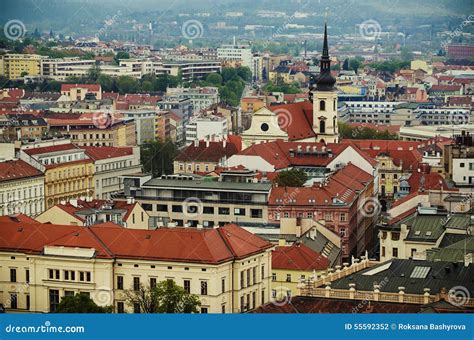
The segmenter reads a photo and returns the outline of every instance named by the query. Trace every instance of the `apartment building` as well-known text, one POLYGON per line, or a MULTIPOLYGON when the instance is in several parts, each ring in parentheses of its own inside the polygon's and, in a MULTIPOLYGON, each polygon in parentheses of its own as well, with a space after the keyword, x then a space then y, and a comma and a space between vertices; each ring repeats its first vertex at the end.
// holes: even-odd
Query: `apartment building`
POLYGON ((164 226, 173 225, 203 228, 207 228, 230 223, 238 223, 243 225, 266 224, 268 215, 267 204, 272 183, 256 183, 217 181, 206 180, 198 176, 182 175, 164 175, 141 184, 138 179, 131 176, 124 176, 124 197, 132 197, 140 203, 154 221, 151 225, 164 226))
POLYGON ((0 161, 0 216, 21 213, 30 216, 35 216, 44 211, 45 202, 44 197, 44 187, 45 177, 43 173, 34 167, 22 160, 17 159, 0 161))
POLYGON ((201 303, 200 313, 237 313, 252 310, 270 301, 271 280, 271 244, 235 225, 229 225, 215 229, 175 228, 163 228, 155 230, 139 230, 110 225, 99 225, 88 227, 33 223, 20 223, 12 221, 2 221, 3 236, 0 240, 0 274, 3 279, 0 285, 0 300, 9 312, 55 312, 62 297, 80 293, 86 294, 100 306, 113 305, 117 313, 140 313, 140 306, 128 306, 125 291, 136 290, 141 286, 154 286, 158 281, 173 280, 187 291, 198 296, 201 303))
POLYGON ((46 118, 51 131, 64 136, 69 136, 74 143, 80 146, 112 146, 116 147, 131 146, 137 146, 135 122, 129 118, 125 119, 121 115, 102 112, 96 112, 94 113, 84 113, 79 116, 71 118, 66 115, 56 118, 46 118))
POLYGON ((234 40, 234 44, 223 45, 217 49, 217 58, 220 60, 230 62, 240 62, 241 66, 245 66, 250 68, 254 72, 253 61, 253 56, 251 46, 244 44, 237 44, 234 40))
POLYGON ((48 78, 54 79, 59 81, 63 81, 74 72, 73 70, 77 68, 80 69, 89 69, 97 64, 95 60, 82 60, 78 57, 72 57, 70 58, 50 58, 42 59, 41 64, 41 75, 48 78))
POLYGON ((189 98, 193 107, 193 112, 200 112, 200 111, 208 108, 214 104, 219 103, 219 93, 217 87, 205 87, 187 88, 180 87, 176 88, 168 88, 166 92, 166 96, 172 97, 176 97, 180 99, 185 99, 189 98))
POLYGON ((43 173, 45 180, 44 184, 45 188, 44 193, 45 207, 48 209, 64 200, 75 199, 89 197, 94 197, 94 167, 93 160, 88 157, 84 150, 73 144, 61 144, 59 145, 24 149, 20 151, 20 158, 43 173))
POLYGON ((204 139, 213 140, 221 140, 226 138, 228 134, 228 122, 226 118, 217 116, 210 115, 193 117, 187 125, 186 128, 186 144, 190 144, 195 141, 199 141, 204 139))
POLYGON ((444 146, 443 161, 447 179, 452 180, 456 186, 470 188, 474 185, 474 142, 473 135, 463 130, 460 135, 455 135, 455 143, 444 146))
POLYGON ((348 111, 347 114, 348 116, 347 121, 353 123, 369 123, 381 125, 386 125, 390 124, 391 116, 393 112, 395 107, 402 103, 400 102, 369 101, 346 101, 345 104, 348 111))
POLYGON ((139 147, 118 147, 102 146, 98 147, 94 146, 84 146, 80 148, 85 150, 86 155, 93 160, 95 169, 94 174, 94 178, 95 198, 100 199, 109 199, 123 190, 123 175, 127 175, 141 173, 140 152, 139 147))
POLYGON ((3 65, 3 69, 0 70, 2 75, 9 79, 14 80, 20 79, 26 75, 31 76, 39 76, 41 73, 41 65, 42 61, 45 57, 39 55, 31 54, 5 54, 0 56, 0 65, 3 65))

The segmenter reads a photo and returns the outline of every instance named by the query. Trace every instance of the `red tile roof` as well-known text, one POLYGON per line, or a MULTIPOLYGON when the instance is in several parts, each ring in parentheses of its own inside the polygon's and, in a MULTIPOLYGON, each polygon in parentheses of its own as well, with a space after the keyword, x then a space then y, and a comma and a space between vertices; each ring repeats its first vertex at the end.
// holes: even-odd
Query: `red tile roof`
MULTIPOLYGON (((107 202, 106 200, 93 200, 89 202, 81 200, 77 200, 77 204, 73 205, 70 201, 65 204, 57 204, 56 206, 64 211, 70 215, 84 222, 84 219, 77 215, 78 212, 89 209, 94 209, 101 210, 107 202)), ((134 208, 139 202, 132 203, 130 204, 125 201, 113 201, 110 205, 115 209, 124 209, 127 211, 121 219, 125 222, 128 218, 134 208)))
POLYGON ((298 140, 317 136, 313 129, 313 104, 309 101, 305 101, 303 102, 271 106, 268 108, 280 117, 282 122, 281 129, 287 132, 289 141, 298 140))
POLYGON ((86 154, 92 159, 96 161, 106 159, 127 156, 133 154, 133 147, 120 147, 102 146, 98 147, 94 146, 85 146, 80 148, 85 150, 86 154))
POLYGON ((324 183, 316 183, 311 187, 272 187, 268 201, 269 206, 279 206, 283 204, 286 206, 340 206, 342 202, 346 204, 352 204, 358 195, 358 191, 364 189, 368 183, 373 180, 373 176, 360 169, 353 164, 349 164, 334 174, 324 183))
POLYGON ((0 224, 9 222, 24 223, 31 224, 31 223, 35 224, 39 223, 39 222, 28 216, 20 213, 18 214, 16 214, 4 216, 0 216, 0 224))
POLYGON ((93 92, 99 92, 101 91, 101 87, 100 84, 62 84, 61 87, 61 92, 69 92, 71 89, 76 88, 86 88, 88 91, 93 92))
POLYGON ((422 190, 450 190, 444 178, 438 173, 433 172, 427 173, 423 173, 423 171, 419 172, 416 169, 412 174, 408 180, 410 187, 410 192, 422 190))
POLYGON ((415 169, 422 160, 422 155, 418 150, 418 146, 422 143, 420 142, 392 140, 367 140, 345 139, 342 140, 342 144, 350 144, 354 145, 364 153, 373 159, 374 159, 380 156, 388 155, 393 161, 396 166, 402 165, 403 170, 415 169))
POLYGON ((8 160, 10 161, 0 162, 0 182, 4 182, 14 180, 16 180, 29 177, 40 176, 43 174, 35 168, 22 160, 8 160))
POLYGON ((34 148, 26 149, 22 150, 26 153, 31 156, 35 155, 44 154, 63 151, 71 150, 75 150, 77 151, 83 149, 73 144, 69 143, 70 144, 63 144, 51 146, 34 148))
POLYGON ((368 123, 350 123, 351 126, 357 128, 367 128, 375 130, 379 132, 386 132, 386 131, 392 134, 398 134, 400 130, 401 126, 402 125, 380 125, 368 123))
POLYGON ((282 269, 302 271, 323 270, 329 268, 329 260, 325 257, 303 244, 299 243, 295 243, 294 245, 278 247, 272 252, 272 269, 282 269))
POLYGON ((209 141, 207 146, 206 141, 199 141, 198 145, 196 146, 192 143, 178 154, 178 155, 175 159, 176 161, 189 162, 197 161, 198 162, 219 162, 224 156, 228 158, 234 154, 238 153, 238 148, 231 142, 227 141, 225 148, 222 141, 215 142, 209 141))
POLYGON ((40 254, 45 246, 61 246, 96 249, 96 258, 116 258, 215 264, 241 259, 271 249, 273 245, 235 225, 228 225, 215 229, 177 228, 162 228, 155 230, 145 230, 129 229, 106 224, 89 227, 82 227, 47 224, 25 224, 20 227, 17 222, 10 222, 2 224, 2 236, 0 240, 0 250, 40 254))
POLYGON ((460 91, 461 87, 461 85, 433 85, 430 89, 431 93, 433 91, 460 91))

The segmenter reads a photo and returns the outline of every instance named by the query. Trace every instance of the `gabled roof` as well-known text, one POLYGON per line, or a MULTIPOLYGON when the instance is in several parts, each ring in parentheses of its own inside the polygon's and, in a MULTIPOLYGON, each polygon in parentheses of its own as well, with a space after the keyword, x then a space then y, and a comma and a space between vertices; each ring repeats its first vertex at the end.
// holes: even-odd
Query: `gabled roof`
POLYGON ((84 146, 80 148, 85 150, 86 154, 93 160, 99 160, 120 157, 127 156, 133 154, 133 147, 123 147, 101 146, 100 147, 94 146, 84 146))
POLYGON ((178 155, 175 159, 176 161, 187 162, 219 162, 224 156, 228 158, 238 152, 237 146, 233 143, 229 141, 225 143, 225 147, 222 141, 217 142, 213 141, 205 142, 207 141, 199 141, 197 146, 193 143, 191 144, 178 154, 178 155))
POLYGON ((162 228, 155 230, 147 230, 129 229, 109 224, 97 225, 87 227, 47 224, 24 224, 20 226, 18 222, 8 222, 2 224, 2 236, 0 240, 0 250, 7 251, 41 254, 45 246, 61 246, 77 248, 92 248, 96 250, 95 257, 102 258, 134 259, 179 262, 217 264, 239 259, 263 252, 273 247, 273 245, 235 225, 228 225, 215 229, 177 228, 162 228))
POLYGON ((101 87, 100 84, 62 84, 61 87, 61 92, 64 92, 69 91, 74 88, 85 88, 89 91, 94 92, 99 92, 101 91, 101 87))
POLYGON ((41 176, 42 174, 41 172, 32 166, 22 160, 10 160, 8 161, 0 162, 0 183, 3 182, 25 178, 37 176, 41 176))
POLYGON ((322 255, 314 251, 302 243, 296 243, 290 246, 280 246, 275 249, 272 254, 272 269, 285 269, 289 270, 302 271, 323 270, 329 268, 329 260, 322 255))
POLYGON ((51 153, 63 151, 80 151, 84 148, 80 148, 76 145, 71 143, 67 144, 63 144, 50 146, 34 148, 26 149, 23 150, 25 153, 31 156, 51 153))
POLYGON ((290 141, 295 140, 299 140, 317 136, 313 129, 313 104, 309 101, 304 101, 302 102, 270 106, 269 109, 278 115, 282 115, 288 123, 287 126, 281 128, 288 134, 288 138, 290 141))

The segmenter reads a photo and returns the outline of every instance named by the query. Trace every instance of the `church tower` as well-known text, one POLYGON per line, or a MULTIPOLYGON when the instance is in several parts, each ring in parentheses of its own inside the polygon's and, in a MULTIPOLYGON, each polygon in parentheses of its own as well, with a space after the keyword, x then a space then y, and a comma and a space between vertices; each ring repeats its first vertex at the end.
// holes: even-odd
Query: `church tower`
POLYGON ((325 24, 323 50, 320 62, 320 73, 315 80, 315 84, 311 90, 312 92, 311 97, 313 101, 313 129, 317 136, 317 142, 333 143, 337 143, 339 140, 337 112, 337 93, 334 86, 337 80, 331 75, 330 64, 330 60, 328 51, 327 28, 327 24, 325 24))

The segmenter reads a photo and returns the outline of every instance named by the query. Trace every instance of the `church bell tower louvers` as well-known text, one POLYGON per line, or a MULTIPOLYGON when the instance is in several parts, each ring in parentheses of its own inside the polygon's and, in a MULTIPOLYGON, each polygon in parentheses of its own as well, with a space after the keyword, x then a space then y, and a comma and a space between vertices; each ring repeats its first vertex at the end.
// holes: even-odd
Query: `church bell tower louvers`
POLYGON ((337 143, 339 140, 337 112, 337 93, 335 89, 336 80, 331 74, 330 65, 331 63, 328 50, 327 27, 325 23, 323 50, 320 62, 320 74, 316 77, 314 87, 311 89, 313 102, 313 129, 317 136, 317 141, 328 143, 337 143))

